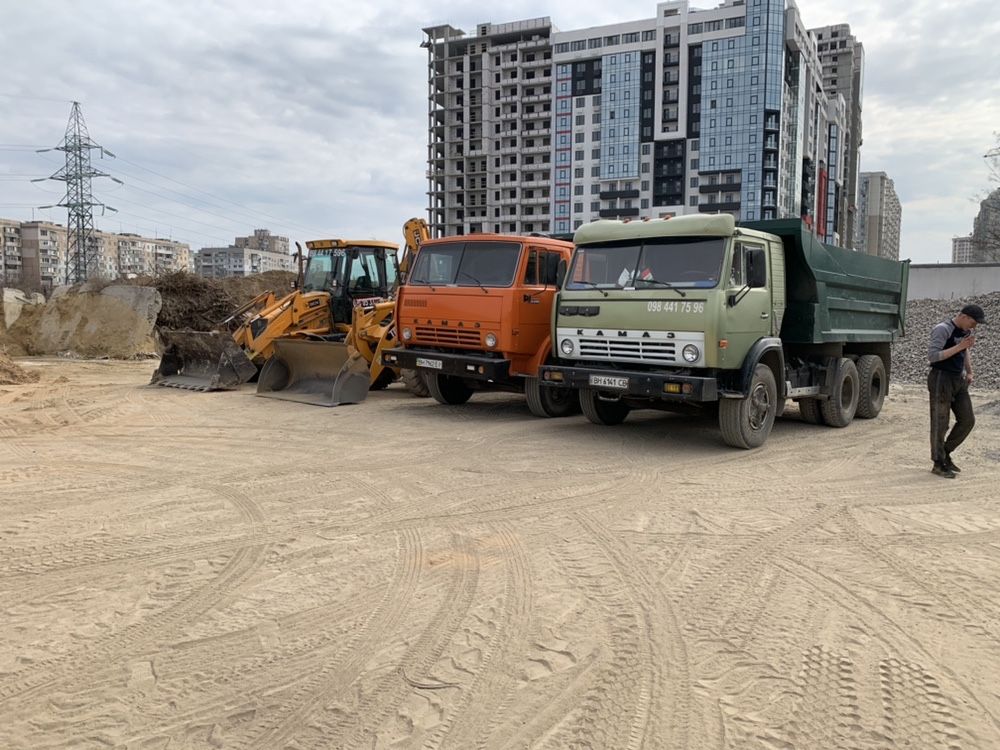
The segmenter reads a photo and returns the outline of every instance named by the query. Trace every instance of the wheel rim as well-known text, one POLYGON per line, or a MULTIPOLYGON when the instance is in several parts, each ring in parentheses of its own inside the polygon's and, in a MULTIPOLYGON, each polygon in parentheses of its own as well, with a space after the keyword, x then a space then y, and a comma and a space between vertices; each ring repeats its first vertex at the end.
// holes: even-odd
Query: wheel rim
POLYGON ((771 404, 771 400, 766 386, 761 383, 756 386, 752 391, 749 403, 749 421, 750 427, 754 430, 759 430, 763 428, 767 420, 771 404))
POLYGON ((845 377, 842 384, 841 393, 841 405, 848 406, 853 403, 854 397, 854 384, 850 377, 845 377))
POLYGON ((871 398, 872 402, 877 403, 881 401, 882 393, 882 379, 879 373, 876 373, 872 375, 870 391, 871 391, 871 398))

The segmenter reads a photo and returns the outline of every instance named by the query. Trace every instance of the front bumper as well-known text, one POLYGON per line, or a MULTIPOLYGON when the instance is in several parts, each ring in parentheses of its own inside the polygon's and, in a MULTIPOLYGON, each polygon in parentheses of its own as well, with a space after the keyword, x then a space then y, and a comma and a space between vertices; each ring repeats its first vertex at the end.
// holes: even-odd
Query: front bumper
POLYGON ((543 365, 540 369, 539 378, 542 385, 555 387, 591 388, 607 394, 628 397, 651 398, 677 402, 710 402, 719 400, 718 384, 715 378, 658 372, 624 371, 582 367, 543 365), (596 385, 595 382, 606 383, 602 378, 625 378, 626 382, 619 386, 596 385))
POLYGON ((382 352, 382 364, 386 366, 418 370, 425 373, 436 373, 479 380, 494 381, 502 381, 510 379, 510 360, 478 356, 468 353, 446 353, 438 351, 407 348, 393 348, 382 352))

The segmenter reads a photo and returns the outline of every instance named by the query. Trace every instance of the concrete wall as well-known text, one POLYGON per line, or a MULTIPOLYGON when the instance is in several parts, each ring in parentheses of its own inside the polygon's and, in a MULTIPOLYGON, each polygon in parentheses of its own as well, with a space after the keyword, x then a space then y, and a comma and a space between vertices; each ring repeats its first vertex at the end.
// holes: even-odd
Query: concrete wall
POLYGON ((908 299, 957 299, 1000 291, 1000 264, 919 264, 910 267, 908 299))

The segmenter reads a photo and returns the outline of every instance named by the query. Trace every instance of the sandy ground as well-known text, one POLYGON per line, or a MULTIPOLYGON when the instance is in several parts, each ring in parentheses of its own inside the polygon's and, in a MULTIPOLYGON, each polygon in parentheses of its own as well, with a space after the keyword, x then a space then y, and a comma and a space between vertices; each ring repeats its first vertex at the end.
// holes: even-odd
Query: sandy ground
POLYGON ((465 407, 447 408, 391 388, 358 406, 326 409, 257 398, 250 392, 202 394, 144 386, 155 363, 21 360, 42 372, 41 383, 0 388, 0 748, 364 748, 1000 748, 1000 394, 976 393, 979 424, 957 459, 965 471, 953 482, 929 474, 924 394, 919 387, 895 388, 882 417, 838 430, 799 423, 792 407, 763 449, 750 453, 725 448, 712 423, 653 413, 634 415, 621 427, 597 428, 582 418, 538 421, 514 395, 478 395, 465 407))

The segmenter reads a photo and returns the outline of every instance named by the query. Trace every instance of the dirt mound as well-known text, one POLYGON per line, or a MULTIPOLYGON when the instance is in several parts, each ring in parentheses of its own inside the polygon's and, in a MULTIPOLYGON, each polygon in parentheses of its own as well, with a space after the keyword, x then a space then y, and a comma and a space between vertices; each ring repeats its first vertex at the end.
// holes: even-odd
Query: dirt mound
POLYGON ((200 331, 211 331, 241 303, 217 280, 205 278, 185 272, 177 272, 151 281, 151 285, 159 291, 162 299, 162 306, 156 322, 158 327, 169 329, 188 329, 200 331))
POLYGON ((283 271, 269 271, 264 273, 243 277, 231 277, 220 280, 223 286, 236 301, 238 305, 242 305, 262 293, 269 291, 274 292, 277 298, 292 292, 292 283, 296 277, 295 273, 283 271))
POLYGON ((63 289, 45 304, 26 306, 17 321, 5 334, 5 342, 13 354, 43 355, 71 353, 78 356, 126 359, 155 355, 156 350, 153 329, 161 303, 160 294, 154 289, 140 286, 110 285, 98 292, 63 289))
POLYGON ((30 383, 38 381, 40 376, 39 372, 35 370, 26 370, 18 365, 2 350, 0 350, 0 385, 9 385, 30 383))
POLYGON ((157 278, 136 279, 136 283, 154 287, 161 293, 162 305, 156 324, 159 328, 181 330, 212 331, 236 309, 263 292, 272 291, 279 297, 291 291, 291 284, 295 277, 294 272, 272 271, 261 274, 245 277, 233 277, 222 279, 209 279, 185 272, 178 272, 157 278))

